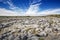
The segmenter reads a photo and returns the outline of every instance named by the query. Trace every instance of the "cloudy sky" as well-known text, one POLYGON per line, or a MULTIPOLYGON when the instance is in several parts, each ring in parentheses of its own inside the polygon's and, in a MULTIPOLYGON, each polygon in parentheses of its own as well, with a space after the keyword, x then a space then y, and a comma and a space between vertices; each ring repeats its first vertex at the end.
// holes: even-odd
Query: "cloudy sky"
POLYGON ((60 0, 0 0, 0 16, 38 16, 47 15, 56 14, 60 14, 60 0))

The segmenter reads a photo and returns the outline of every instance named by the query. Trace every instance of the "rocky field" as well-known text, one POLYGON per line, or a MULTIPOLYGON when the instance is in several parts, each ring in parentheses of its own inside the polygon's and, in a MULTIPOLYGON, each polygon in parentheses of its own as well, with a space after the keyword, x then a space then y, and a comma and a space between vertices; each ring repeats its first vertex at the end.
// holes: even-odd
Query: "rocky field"
POLYGON ((60 18, 58 17, 0 17, 0 40, 60 40, 60 18))

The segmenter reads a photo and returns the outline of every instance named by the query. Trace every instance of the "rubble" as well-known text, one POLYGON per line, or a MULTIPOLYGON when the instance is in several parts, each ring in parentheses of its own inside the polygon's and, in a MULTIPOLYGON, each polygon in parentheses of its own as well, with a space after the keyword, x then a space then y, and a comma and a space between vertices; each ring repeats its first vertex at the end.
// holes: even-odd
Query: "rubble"
MULTIPOLYGON (((21 17, 23 18, 19 18, 13 19, 15 18, 9 18, 11 19, 7 18, 9 19, 5 22, 0 23, 0 40, 60 40, 59 36, 60 38, 60 18, 52 17, 37 17, 39 18, 35 17, 27 17, 25 18, 21 17), (41 39, 42 38, 44 39, 41 39)), ((6 20, 6 19, 5 18, 5 20, 6 20)))

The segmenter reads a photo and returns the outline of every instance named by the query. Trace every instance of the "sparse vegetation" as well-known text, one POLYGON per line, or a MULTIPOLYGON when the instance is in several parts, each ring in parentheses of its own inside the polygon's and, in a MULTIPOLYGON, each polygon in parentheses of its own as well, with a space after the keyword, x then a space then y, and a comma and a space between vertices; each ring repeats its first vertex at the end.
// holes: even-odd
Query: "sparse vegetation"
POLYGON ((39 38, 39 40, 44 40, 44 38, 39 38))

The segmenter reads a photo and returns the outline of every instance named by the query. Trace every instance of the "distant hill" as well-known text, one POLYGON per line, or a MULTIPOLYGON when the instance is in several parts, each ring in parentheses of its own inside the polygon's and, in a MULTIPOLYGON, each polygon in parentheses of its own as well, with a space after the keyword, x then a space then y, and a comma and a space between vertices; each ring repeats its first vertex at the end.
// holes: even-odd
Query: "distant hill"
POLYGON ((28 17, 59 17, 60 19, 60 14, 54 14, 52 15, 41 16, 0 16, 0 18, 20 18, 25 17, 23 18, 28 17))
POLYGON ((59 14, 56 14, 52 15, 46 15, 49 17, 60 17, 60 15, 59 14))

